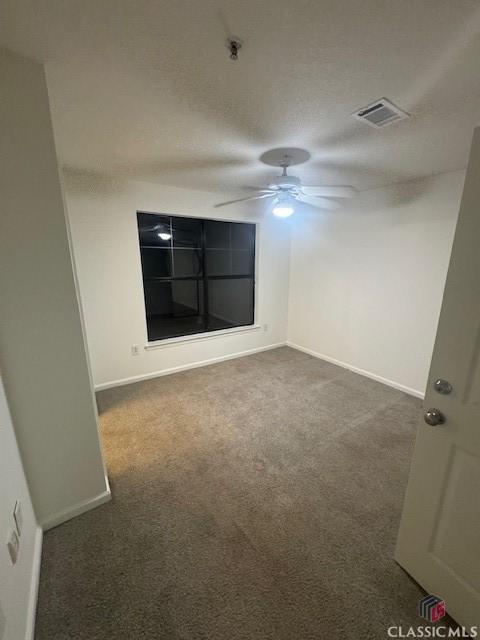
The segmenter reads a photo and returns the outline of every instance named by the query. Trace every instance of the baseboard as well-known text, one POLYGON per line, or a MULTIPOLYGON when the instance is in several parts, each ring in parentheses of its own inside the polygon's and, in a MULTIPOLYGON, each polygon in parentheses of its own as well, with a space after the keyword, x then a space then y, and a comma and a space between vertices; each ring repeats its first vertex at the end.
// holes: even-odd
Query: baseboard
POLYGON ((30 585, 29 599, 27 611, 27 623, 25 635, 25 640, 34 640, 35 624, 39 582, 40 576, 41 561, 43 537, 43 529, 38 525, 35 534, 31 576, 30 585))
POLYGON ((236 358, 242 357, 256 353, 273 349, 286 345, 285 341, 273 344, 226 355, 195 362, 154 372, 130 377, 95 385, 95 391, 99 391, 107 389, 130 384, 159 377, 176 373, 187 370, 201 367, 236 358))
POLYGON ((98 495, 78 503, 64 510, 42 520, 40 524, 43 530, 46 531, 90 510, 107 502, 111 499, 111 493, 107 480, 107 488, 105 491, 98 495))
POLYGON ((323 354, 314 351, 289 341, 286 342, 287 346, 303 352, 356 373, 386 385, 418 398, 424 399, 425 394, 422 392, 378 375, 359 368, 323 354))
POLYGON ((37 606, 40 575, 43 539, 43 532, 60 524, 69 519, 110 500, 111 496, 108 480, 106 477, 106 491, 95 497, 77 504, 70 508, 58 513, 42 522, 41 526, 37 526, 35 534, 29 595, 29 599, 27 611, 27 622, 25 636, 25 640, 34 640, 36 612, 37 606))

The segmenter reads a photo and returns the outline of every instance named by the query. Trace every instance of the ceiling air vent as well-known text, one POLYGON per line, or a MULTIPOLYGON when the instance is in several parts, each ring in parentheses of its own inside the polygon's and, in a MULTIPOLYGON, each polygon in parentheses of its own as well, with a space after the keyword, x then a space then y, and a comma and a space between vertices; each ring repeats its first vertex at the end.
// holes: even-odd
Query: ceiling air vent
POLYGON ((408 118, 410 114, 408 114, 397 107, 385 98, 382 98, 352 114, 354 118, 365 122, 369 125, 376 128, 381 128, 389 125, 401 120, 408 118))

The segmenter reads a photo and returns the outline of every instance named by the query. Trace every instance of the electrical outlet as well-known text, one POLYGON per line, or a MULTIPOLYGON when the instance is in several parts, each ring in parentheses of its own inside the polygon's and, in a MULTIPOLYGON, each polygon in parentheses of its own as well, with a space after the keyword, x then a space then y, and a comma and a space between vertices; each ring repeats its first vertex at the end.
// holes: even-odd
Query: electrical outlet
POLYGON ((13 515, 15 523, 17 533, 19 537, 21 536, 23 525, 23 514, 20 501, 18 500, 17 500, 14 508, 13 515))
POLYGON ((133 356, 138 356, 139 354, 139 345, 133 345, 131 348, 132 357, 133 356))
POLYGON ((12 564, 15 564, 17 561, 19 549, 19 538, 15 530, 11 530, 8 535, 7 540, 7 545, 12 564))
POLYGON ((264 324, 263 327, 264 332, 267 332, 268 330, 268 324, 264 324))

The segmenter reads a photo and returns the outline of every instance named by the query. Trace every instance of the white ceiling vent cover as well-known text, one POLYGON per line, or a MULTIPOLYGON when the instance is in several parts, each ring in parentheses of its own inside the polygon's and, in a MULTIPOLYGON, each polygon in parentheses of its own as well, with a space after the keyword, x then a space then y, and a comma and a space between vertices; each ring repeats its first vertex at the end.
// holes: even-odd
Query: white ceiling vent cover
POLYGON ((409 114, 397 107, 391 102, 385 98, 381 98, 352 114, 355 119, 362 121, 375 128, 382 128, 401 120, 409 118, 409 114))

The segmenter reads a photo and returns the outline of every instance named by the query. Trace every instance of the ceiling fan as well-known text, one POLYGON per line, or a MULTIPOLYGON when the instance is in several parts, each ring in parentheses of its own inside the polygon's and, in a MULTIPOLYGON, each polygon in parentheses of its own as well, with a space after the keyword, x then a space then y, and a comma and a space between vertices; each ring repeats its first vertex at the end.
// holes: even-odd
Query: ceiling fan
POLYGON ((267 188, 258 190, 256 195, 224 202, 213 205, 218 208, 239 202, 263 199, 273 199, 273 207, 272 212, 279 217, 288 217, 294 213, 296 201, 318 208, 332 210, 341 206, 336 199, 350 198, 356 195, 357 191, 353 186, 310 186, 302 185, 300 178, 286 174, 290 164, 299 164, 299 160, 294 160, 291 155, 285 154, 276 164, 282 168, 282 175, 272 179, 267 188))

